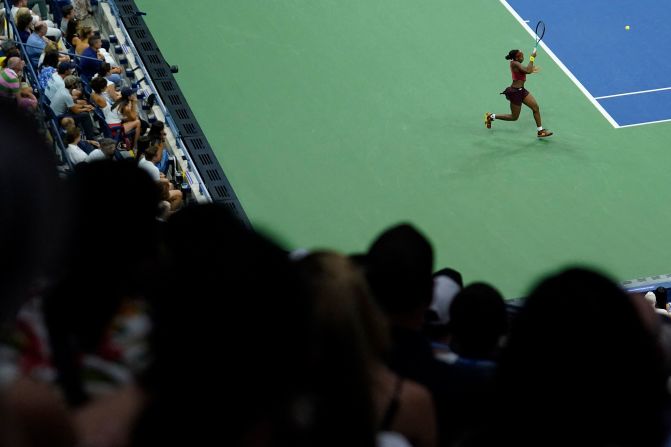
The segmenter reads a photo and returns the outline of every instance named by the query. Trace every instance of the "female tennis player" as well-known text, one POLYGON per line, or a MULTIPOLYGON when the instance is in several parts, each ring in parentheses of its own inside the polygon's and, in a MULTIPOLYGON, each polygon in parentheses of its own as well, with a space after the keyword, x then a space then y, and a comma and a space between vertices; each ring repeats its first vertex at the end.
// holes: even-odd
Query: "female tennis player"
POLYGON ((543 128, 541 122, 541 117, 538 104, 532 94, 524 88, 527 74, 538 73, 538 68, 534 66, 536 54, 536 50, 532 53, 527 66, 523 66, 524 58, 524 54, 521 50, 514 49, 509 52, 505 58, 510 61, 510 68, 513 80, 512 85, 502 92, 510 102, 511 114, 495 114, 487 112, 485 115, 485 123, 487 128, 491 128, 491 124, 493 120, 516 121, 519 117, 523 103, 532 109, 534 118, 537 126, 537 137, 544 138, 554 134, 550 131, 543 128))

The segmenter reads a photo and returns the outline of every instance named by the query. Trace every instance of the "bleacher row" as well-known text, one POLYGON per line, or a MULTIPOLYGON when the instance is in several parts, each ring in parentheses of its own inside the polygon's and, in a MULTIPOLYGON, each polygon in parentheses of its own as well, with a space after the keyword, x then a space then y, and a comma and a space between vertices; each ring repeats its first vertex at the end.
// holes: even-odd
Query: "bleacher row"
MULTIPOLYGON (((112 4, 92 0, 90 4, 92 8, 86 22, 79 23, 78 33, 90 26, 94 31, 93 35, 101 37, 105 48, 100 50, 117 73, 115 80, 117 95, 121 92, 134 93, 138 101, 136 109, 143 135, 153 125, 162 130, 163 156, 155 163, 172 185, 169 189, 182 192, 185 200, 208 201, 208 195, 197 172, 193 171, 188 152, 180 142, 179 134, 162 104, 132 43, 125 33, 112 4)), ((73 115, 59 110, 54 110, 40 75, 43 69, 44 54, 40 55, 36 65, 36 48, 28 42, 30 33, 34 32, 37 16, 28 29, 21 30, 17 26, 17 22, 11 11, 26 5, 26 0, 3 0, 5 24, 2 49, 5 56, 14 54, 13 46, 19 49, 21 58, 26 62, 20 80, 31 88, 38 105, 31 112, 35 117, 39 126, 45 131, 45 136, 53 145, 59 164, 60 171, 66 176, 74 168, 72 156, 68 156, 68 147, 65 130, 60 121, 65 115, 73 115)), ((92 100, 91 73, 82 67, 93 60, 98 65, 98 59, 78 53, 64 33, 60 39, 48 36, 58 47, 60 57, 59 64, 51 69, 55 74, 68 57, 74 68, 72 75, 76 76, 82 99, 92 106, 84 112, 90 118, 75 116, 77 123, 89 137, 96 139, 109 138, 117 143, 113 158, 118 159, 141 156, 135 147, 139 137, 135 131, 125 132, 123 126, 109 126, 104 111, 92 100), (91 120, 94 135, 89 135, 91 127, 81 126, 80 119, 91 120)), ((46 0, 49 12, 48 18, 54 26, 59 26, 63 18, 63 8, 70 4, 70 0, 46 0)), ((146 140, 140 152, 147 147, 146 140)), ((37 6, 32 13, 37 15, 37 6)))

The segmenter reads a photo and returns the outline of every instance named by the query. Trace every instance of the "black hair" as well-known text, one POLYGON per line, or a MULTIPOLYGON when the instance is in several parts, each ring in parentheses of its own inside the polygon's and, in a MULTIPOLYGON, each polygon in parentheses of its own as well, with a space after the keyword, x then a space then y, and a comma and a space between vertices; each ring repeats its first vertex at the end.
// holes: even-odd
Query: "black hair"
POLYGON ((64 17, 70 14, 74 9, 74 7, 70 4, 66 4, 68 5, 63 6, 61 10, 62 12, 62 16, 64 16, 64 17))
POLYGON ((382 233, 374 242, 369 249, 366 261, 366 275, 377 302, 388 315, 399 315, 416 310, 422 306, 428 307, 432 299, 433 287, 432 273, 433 267, 433 249, 428 239, 410 224, 402 224, 391 228, 382 233))
POLYGON ((111 65, 110 64, 106 62, 102 62, 99 68, 98 72, 98 76, 106 78, 109 73, 111 69, 111 65))
POLYGON ((107 80, 103 77, 96 77, 91 80, 90 85, 93 91, 99 94, 100 94, 106 89, 107 85, 107 80))
POLYGON ((514 50, 510 50, 508 54, 505 57, 506 60, 514 60, 519 52, 521 50, 517 49, 512 49, 514 50))

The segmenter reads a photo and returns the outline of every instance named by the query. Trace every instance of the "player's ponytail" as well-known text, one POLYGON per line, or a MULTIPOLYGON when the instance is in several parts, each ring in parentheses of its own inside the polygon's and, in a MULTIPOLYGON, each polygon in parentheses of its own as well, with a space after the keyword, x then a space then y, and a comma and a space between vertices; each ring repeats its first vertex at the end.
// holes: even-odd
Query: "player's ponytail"
POLYGON ((516 58, 517 54, 520 51, 517 49, 512 49, 505 57, 506 60, 513 60, 516 58))

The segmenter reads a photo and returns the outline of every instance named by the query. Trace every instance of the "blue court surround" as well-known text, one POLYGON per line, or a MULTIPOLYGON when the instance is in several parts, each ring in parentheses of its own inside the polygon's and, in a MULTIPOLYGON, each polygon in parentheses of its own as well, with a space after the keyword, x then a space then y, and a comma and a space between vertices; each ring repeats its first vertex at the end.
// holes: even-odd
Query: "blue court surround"
MULTIPOLYGON (((501 2, 532 35, 537 20, 544 20, 547 29, 542 46, 610 122, 615 127, 625 127, 667 121, 671 121, 671 56, 671 41, 667 35, 667 27, 671 20, 671 9, 666 1, 652 0, 501 0, 501 2), (626 24, 631 27, 629 31, 625 30, 626 24)), ((531 38, 529 48, 533 46, 531 38)))

